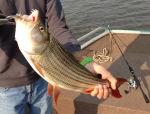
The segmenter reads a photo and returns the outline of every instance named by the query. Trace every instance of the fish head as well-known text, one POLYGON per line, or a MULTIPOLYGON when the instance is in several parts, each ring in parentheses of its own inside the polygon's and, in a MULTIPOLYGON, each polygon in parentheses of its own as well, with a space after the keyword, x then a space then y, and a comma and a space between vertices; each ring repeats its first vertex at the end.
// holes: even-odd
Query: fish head
POLYGON ((19 48, 23 51, 33 54, 40 53, 47 47, 49 39, 48 40, 48 36, 49 36, 47 31, 42 24, 39 17, 39 11, 37 10, 33 10, 30 15, 25 15, 17 14, 13 16, 8 17, 10 18, 14 18, 14 19, 16 23, 15 40, 17 41, 19 48))

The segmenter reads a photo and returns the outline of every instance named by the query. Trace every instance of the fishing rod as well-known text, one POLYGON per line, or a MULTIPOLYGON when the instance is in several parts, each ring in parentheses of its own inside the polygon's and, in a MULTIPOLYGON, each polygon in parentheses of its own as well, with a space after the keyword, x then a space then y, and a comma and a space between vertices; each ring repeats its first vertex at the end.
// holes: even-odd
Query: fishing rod
MULTIPOLYGON (((133 69, 130 65, 124 54, 121 49, 116 40, 114 37, 113 33, 111 31, 110 27, 108 26, 109 33, 110 33, 113 39, 119 50, 122 55, 123 58, 125 62, 128 67, 129 70, 131 74, 130 78, 131 77, 128 82, 129 86, 130 85, 129 89, 132 88, 137 89, 139 87, 140 90, 143 96, 146 103, 150 103, 150 100, 149 99, 143 90, 140 82, 136 75, 134 70, 133 69)), ((130 92, 126 90, 125 92, 128 93, 130 92)))

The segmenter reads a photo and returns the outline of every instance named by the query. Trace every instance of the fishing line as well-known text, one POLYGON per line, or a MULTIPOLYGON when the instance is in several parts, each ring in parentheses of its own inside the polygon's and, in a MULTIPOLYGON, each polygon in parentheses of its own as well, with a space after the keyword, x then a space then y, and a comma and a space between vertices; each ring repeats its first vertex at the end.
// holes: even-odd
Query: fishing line
MULTIPOLYGON (((139 87, 146 103, 149 103, 150 101, 149 99, 143 90, 139 80, 135 74, 135 73, 132 67, 130 66, 129 62, 127 60, 118 43, 117 43, 116 39, 114 37, 113 33, 111 31, 110 27, 108 26, 109 33, 111 34, 112 38, 117 46, 126 64, 128 66, 129 71, 130 71, 131 75, 130 77, 133 78, 133 80, 135 82, 136 85, 135 85, 135 87, 132 87, 136 89, 139 87), (132 77, 131 76, 132 76, 132 77)), ((129 83, 130 83, 130 82, 129 83)))

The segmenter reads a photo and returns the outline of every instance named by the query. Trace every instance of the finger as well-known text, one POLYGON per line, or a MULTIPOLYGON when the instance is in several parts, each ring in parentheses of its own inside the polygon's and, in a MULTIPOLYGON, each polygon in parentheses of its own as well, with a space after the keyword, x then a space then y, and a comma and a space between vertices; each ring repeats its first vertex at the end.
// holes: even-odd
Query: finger
POLYGON ((0 26, 7 25, 15 25, 15 22, 8 21, 10 20, 6 18, 4 19, 0 19, 0 26))
POLYGON ((117 79, 115 78, 111 75, 110 74, 107 78, 107 79, 110 83, 111 88, 115 90, 116 89, 117 79))
POLYGON ((0 19, 0 25, 5 25, 9 22, 8 19, 0 19))
POLYGON ((94 90, 91 92, 91 96, 96 96, 98 94, 99 90, 98 91, 98 86, 95 86, 94 90))
POLYGON ((7 22, 6 25, 15 25, 15 22, 7 22))
POLYGON ((103 91, 103 97, 104 99, 108 98, 109 94, 108 87, 107 89, 106 85, 103 85, 103 89, 104 93, 103 91))
POLYGON ((97 95, 98 100, 99 99, 103 98, 104 90, 103 91, 103 86, 102 85, 98 85, 98 89, 99 91, 97 95))
POLYGON ((113 78, 110 80, 111 86, 111 87, 114 91, 116 89, 117 81, 115 78, 113 78))
POLYGON ((108 90, 110 97, 112 93, 112 89, 107 87, 108 89, 108 90))

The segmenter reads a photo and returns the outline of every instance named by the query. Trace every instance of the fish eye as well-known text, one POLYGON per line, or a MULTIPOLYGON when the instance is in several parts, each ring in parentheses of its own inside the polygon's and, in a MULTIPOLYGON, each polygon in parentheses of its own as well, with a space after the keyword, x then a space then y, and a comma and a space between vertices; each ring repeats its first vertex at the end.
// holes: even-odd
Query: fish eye
POLYGON ((40 26, 39 29, 40 31, 44 31, 44 27, 42 26, 40 26))

